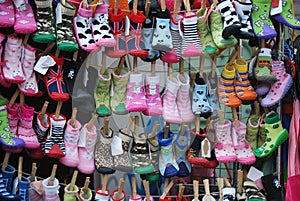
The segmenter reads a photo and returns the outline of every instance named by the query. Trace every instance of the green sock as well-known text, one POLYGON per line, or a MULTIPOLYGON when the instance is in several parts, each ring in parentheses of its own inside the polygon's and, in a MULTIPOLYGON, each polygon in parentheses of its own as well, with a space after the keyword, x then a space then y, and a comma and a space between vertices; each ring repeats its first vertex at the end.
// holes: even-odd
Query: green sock
POLYGON ((300 29, 300 21, 293 15, 292 8, 292 0, 282 0, 282 12, 279 14, 274 16, 273 18, 279 22, 284 24, 294 29, 300 29))
POLYGON ((9 144, 13 145, 17 143, 11 138, 12 137, 15 135, 11 132, 10 131, 7 116, 7 111, 5 103, 5 101, 3 105, 1 101, 3 101, 1 97, 0 99, 0 104, 1 102, 0 111, 0 135, 1 141, 3 141, 6 143, 4 144, 9 144))

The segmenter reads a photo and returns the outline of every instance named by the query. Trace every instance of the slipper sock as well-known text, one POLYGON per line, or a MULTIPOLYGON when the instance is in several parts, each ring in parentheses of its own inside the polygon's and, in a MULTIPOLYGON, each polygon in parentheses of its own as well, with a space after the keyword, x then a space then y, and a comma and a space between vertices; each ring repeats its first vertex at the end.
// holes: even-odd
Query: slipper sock
POLYGON ((179 23, 178 23, 182 17, 183 16, 177 15, 177 19, 173 19, 173 17, 171 17, 170 29, 172 38, 173 48, 174 49, 176 50, 176 55, 179 60, 181 57, 182 40, 182 38, 179 32, 179 23))
POLYGON ((261 179, 265 190, 266 190, 267 194, 267 198, 268 200, 277 201, 282 201, 282 188, 278 180, 274 175, 270 174, 270 175, 263 176, 261 179))
POLYGON ((172 40, 172 38, 170 30, 170 13, 167 9, 165 12, 158 12, 156 15, 156 27, 153 35, 152 48, 156 50, 169 51, 171 51, 173 47, 172 40))
MULTIPOLYGON (((274 19, 279 22, 282 23, 287 26, 293 29, 300 29, 300 20, 294 17, 292 10, 292 1, 290 0, 282 0, 282 9, 283 9, 281 13, 276 15, 271 18, 274 19)), ((274 0, 272 2, 272 7, 273 5, 274 0)))
POLYGON ((76 78, 82 63, 80 62, 71 61, 65 60, 63 66, 64 71, 63 78, 64 79, 67 92, 72 96, 76 78))

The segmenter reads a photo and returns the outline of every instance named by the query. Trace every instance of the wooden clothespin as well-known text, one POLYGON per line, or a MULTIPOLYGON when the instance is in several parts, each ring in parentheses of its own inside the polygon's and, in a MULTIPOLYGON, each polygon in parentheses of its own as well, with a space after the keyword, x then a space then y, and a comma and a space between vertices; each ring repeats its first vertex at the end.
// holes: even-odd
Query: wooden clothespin
POLYGON ((62 105, 63 105, 63 101, 58 101, 55 113, 55 117, 56 119, 59 118, 62 105))
POLYGON ((150 201, 150 193, 149 182, 145 180, 143 180, 143 185, 145 190, 146 196, 146 200, 144 201, 150 201))
POLYGON ((203 10, 206 9, 206 0, 202 0, 201 4, 201 8, 199 9, 203 10))
POLYGON ((103 174, 102 177, 102 187, 101 191, 102 193, 106 192, 107 187, 108 175, 107 174, 103 174))
POLYGON ((173 76, 172 63, 168 63, 168 74, 170 81, 173 81, 173 76))
POLYGON ((196 134, 200 134, 200 117, 196 117, 195 127, 197 128, 195 128, 196 134))
POLYGON ((137 67, 138 64, 137 57, 133 57, 133 73, 136 74, 138 73, 138 65, 137 67))
POLYGON ((30 180, 31 182, 34 181, 36 174, 37 169, 36 164, 37 163, 33 163, 32 165, 32 169, 30 177, 30 180))
POLYGON ((98 117, 98 115, 96 114, 94 114, 90 121, 88 123, 86 127, 88 131, 90 131, 92 127, 94 124, 94 123, 98 117))
POLYGON ((203 181, 204 185, 206 200, 206 201, 210 201, 211 199, 210 193, 209 180, 208 179, 204 179, 203 181))
POLYGON ((77 108, 75 106, 72 111, 72 114, 70 123, 73 128, 77 127, 76 126, 75 124, 77 112, 77 108))
POLYGON ((13 107, 12 106, 19 95, 20 92, 19 89, 16 89, 16 90, 11 98, 9 103, 9 107, 13 107))
POLYGON ((135 116, 135 120, 134 125, 135 123, 134 127, 134 130, 135 134, 139 134, 139 117, 137 116, 135 116))
POLYGON ((165 0, 161 0, 161 8, 162 12, 165 12, 166 10, 166 4, 165 0))
POLYGON ((151 76, 155 76, 156 66, 156 61, 152 61, 151 64, 151 76))
POLYGON ((54 164, 52 169, 51 176, 50 177, 47 185, 49 186, 53 186, 54 182, 54 180, 56 173, 57 168, 57 164, 54 164))
POLYGON ((46 101, 45 102, 40 113, 41 118, 43 118, 47 110, 47 108, 49 103, 50 102, 46 101))
POLYGON ((160 198, 160 199, 164 199, 167 195, 174 184, 175 183, 171 180, 167 187, 163 189, 165 190, 164 191, 160 198))
POLYGON ((83 0, 83 8, 86 9, 88 4, 87 0, 83 0))
POLYGON ((148 136, 148 140, 149 139, 153 138, 157 136, 157 130, 159 126, 159 125, 158 121, 155 121, 153 128, 151 132, 148 136))
POLYGON ((233 118, 235 123, 238 128, 240 125, 238 118, 237 111, 235 107, 233 109, 232 107, 233 118))
POLYGON ((61 51, 57 48, 55 52, 55 57, 59 57, 60 52, 61 51))
POLYGON ((178 201, 181 201, 183 196, 185 187, 184 186, 181 182, 179 185, 178 196, 178 201))
POLYGON ((78 173, 78 172, 79 171, 75 170, 72 177, 70 185, 70 190, 72 191, 74 188, 78 173))
POLYGON ((86 177, 85 183, 83 189, 86 190, 89 188, 90 181, 90 177, 86 177))
POLYGON ((184 133, 187 128, 187 124, 186 123, 182 123, 181 126, 180 135, 183 136, 184 136, 184 133))
POLYGON ((47 55, 52 49, 56 44, 56 42, 50 42, 52 43, 48 43, 47 47, 40 55, 40 56, 47 55))
POLYGON ((178 0, 174 0, 174 8, 173 15, 173 19, 176 20, 179 10, 179 4, 178 0))
POLYGON ((23 161, 23 157, 21 156, 19 157, 18 166, 18 179, 21 180, 22 176, 22 171, 23 161))
POLYGON ((223 178, 224 182, 227 187, 231 187, 231 185, 226 176, 223 176, 223 178))
POLYGON ((117 15, 118 14, 119 0, 114 0, 114 15, 117 15))
POLYGON ((151 2, 150 0, 146 0, 145 7, 145 16, 147 17, 149 15, 151 2))
POLYGON ((116 197, 116 200, 120 199, 121 195, 122 197, 122 193, 124 186, 125 182, 124 178, 120 178, 118 190, 116 197))
POLYGON ((187 13, 187 16, 190 16, 191 14, 191 9, 189 0, 183 0, 187 13))
POLYGON ((133 10, 134 14, 137 14, 137 12, 138 0, 134 0, 133 5, 133 10))
POLYGON ((30 34, 26 34, 24 38, 23 43, 25 46, 27 45, 30 34))
POLYGON ((72 57, 73 61, 75 61, 76 63, 78 56, 78 52, 80 51, 75 51, 73 54, 73 59, 72 57))
POLYGON ((169 131, 170 127, 169 123, 166 123, 164 131, 164 139, 168 139, 169 135, 169 131))
POLYGON ((131 177, 132 189, 132 197, 135 199, 137 195, 136 181, 136 177, 134 176, 131 177))
POLYGON ((230 58, 229 62, 228 63, 229 65, 227 66, 231 67, 236 58, 238 54, 238 51, 234 50, 230 56, 229 58, 230 58))
POLYGON ((242 189, 243 183, 243 171, 242 170, 238 170, 237 185, 237 192, 240 194, 244 193, 243 192, 243 187, 242 189))
POLYGON ((106 134, 108 133, 109 125, 109 117, 105 116, 104 119, 103 133, 106 134))
POLYGON ((217 178, 217 181, 219 193, 219 201, 223 201, 223 195, 222 190, 224 186, 224 182, 223 178, 217 178))
POLYGON ((260 106, 258 101, 256 100, 254 103, 254 108, 255 114, 258 118, 260 115, 260 106))
POLYGON ((216 73, 216 66, 217 60, 217 56, 215 56, 213 57, 212 68, 212 78, 214 78, 216 73))
POLYGON ((222 125, 225 123, 223 113, 221 109, 219 109, 218 112, 219 120, 219 124, 222 125))
POLYGON ((213 6, 216 6, 218 4, 218 0, 213 0, 213 6))
POLYGON ((205 65, 205 61, 206 59, 204 55, 203 54, 200 58, 199 73, 199 78, 202 78, 203 76, 204 69, 205 65))
POLYGON ((129 120, 127 126, 125 130, 125 133, 128 134, 129 134, 133 123, 133 117, 131 116, 130 115, 129 120))
POLYGON ((86 60, 86 68, 87 70, 90 66, 91 62, 92 53, 89 53, 86 60))
POLYGON ((168 178, 164 178, 164 189, 163 187, 164 190, 168 188, 167 187, 169 184, 170 179, 168 178))
POLYGON ((193 180, 193 184, 194 196, 194 201, 198 201, 199 199, 199 181, 197 180, 193 180))
POLYGON ((25 98, 24 94, 20 93, 20 105, 24 105, 25 103, 25 98))
POLYGON ((179 78, 181 82, 185 82, 184 73, 184 61, 181 57, 179 65, 179 71, 180 75, 179 78))
POLYGON ((116 73, 118 75, 120 75, 122 71, 122 69, 124 65, 125 60, 125 56, 121 57, 121 58, 118 65, 116 73))
POLYGON ((102 62, 100 70, 100 74, 103 75, 106 69, 106 55, 105 51, 102 51, 102 62))
POLYGON ((8 166, 9 159, 11 154, 10 152, 6 152, 5 155, 1 170, 4 171, 5 171, 7 166, 8 166))

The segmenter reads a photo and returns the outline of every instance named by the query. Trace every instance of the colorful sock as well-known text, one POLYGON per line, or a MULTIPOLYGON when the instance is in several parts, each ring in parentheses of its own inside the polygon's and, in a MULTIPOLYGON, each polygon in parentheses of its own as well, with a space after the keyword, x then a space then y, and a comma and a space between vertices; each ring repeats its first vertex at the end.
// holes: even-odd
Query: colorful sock
POLYGON ((118 199, 117 197, 118 193, 118 189, 117 189, 113 191, 111 197, 110 196, 110 201, 124 201, 126 197, 126 193, 123 191, 122 190, 121 195, 118 199))
POLYGON ((142 57, 140 58, 147 57, 148 55, 148 51, 146 50, 142 35, 142 25, 144 22, 146 18, 141 11, 137 11, 137 12, 135 15, 133 10, 129 16, 130 22, 130 35, 128 36, 126 36, 126 40, 129 54, 135 57, 142 57))
POLYGON ((273 174, 269 174, 269 175, 264 176, 261 178, 263 186, 266 191, 268 200, 280 201, 284 200, 282 198, 282 188, 279 181, 278 180, 273 174))
POLYGON ((181 15, 177 15, 177 19, 173 19, 173 17, 171 17, 170 28, 172 39, 173 47, 176 51, 176 55, 179 60, 181 57, 182 40, 182 38, 179 32, 179 21, 180 21, 182 17, 181 15))
POLYGON ((232 36, 227 39, 225 39, 222 37, 223 25, 220 12, 216 7, 212 7, 212 12, 209 17, 209 25, 212 36, 215 43, 217 47, 221 49, 226 48, 232 47, 236 45, 238 41, 233 37, 232 36))
POLYGON ((162 99, 160 93, 160 79, 159 75, 154 76, 150 76, 146 75, 146 87, 145 85, 146 97, 147 109, 143 112, 145 115, 152 116, 160 116, 162 113, 162 99))
POLYGON ((1 172, 0 173, 0 196, 1 200, 21 200, 21 197, 18 195, 11 194, 11 193, 6 190, 3 180, 3 176, 1 172))
POLYGON ((185 14, 182 21, 183 32, 182 37, 183 37, 182 46, 182 57, 193 57, 200 56, 202 53, 202 45, 200 39, 198 35, 197 24, 197 17, 195 13, 189 14, 188 16, 186 12, 185 14))
POLYGON ((249 201, 253 200, 258 201, 266 201, 266 199, 264 195, 260 192, 256 184, 252 181, 245 181, 243 185, 246 192, 247 197, 249 201))
POLYGON ((93 194, 90 188, 86 188, 88 189, 81 188, 79 195, 79 198, 83 201, 91 201, 93 196, 93 194))
POLYGON ((213 40, 212 35, 210 31, 207 23, 208 17, 208 9, 206 8, 205 10, 201 9, 197 12, 198 24, 198 29, 200 38, 202 42, 204 52, 209 54, 210 55, 215 55, 219 53, 219 50, 213 40))
POLYGON ((28 191, 30 183, 30 180, 27 178, 23 176, 22 175, 21 179, 22 180, 18 179, 18 194, 21 198, 22 201, 29 201, 28 195, 28 191))
POLYGON ((108 21, 108 5, 106 4, 99 4, 101 5, 97 5, 93 20, 92 21, 92 28, 93 36, 97 46, 110 47, 114 47, 116 43, 116 42, 113 36, 113 33, 110 28, 108 21))
POLYGON ((29 1, 24 1, 20 4, 19 4, 15 1, 13 1, 15 6, 15 17, 14 30, 16 33, 23 34, 29 34, 35 32, 37 28, 37 26, 34 14, 31 5, 27 2, 29 1))
POLYGON ((36 121, 33 122, 33 128, 36 134, 42 150, 43 151, 45 150, 45 146, 46 138, 50 124, 49 114, 47 113, 46 113, 43 115, 41 115, 41 111, 39 111, 37 115, 36 121))
POLYGON ((68 61, 69 60, 65 60, 63 66, 64 72, 63 77, 65 84, 66 88, 68 92, 72 97, 73 93, 73 89, 75 84, 75 81, 77 77, 77 75, 82 64, 81 62, 77 62, 72 60, 68 61))
POLYGON ((295 17, 292 12, 292 7, 291 0, 282 0, 282 11, 281 13, 274 16, 272 18, 281 23, 293 29, 300 29, 300 20, 296 18, 295 17))
MULTIPOLYGON (((7 165, 8 166, 4 169, 6 170, 1 170, 2 174, 1 177, 2 175, 3 180, 3 184, 7 191, 7 192, 11 193, 12 191, 12 183, 15 172, 16 171, 14 167, 13 166, 7 165)), ((2 168, 2 165, 1 166, 2 168)))
POLYGON ((50 0, 37 0, 35 1, 37 8, 37 17, 36 15, 37 23, 37 32, 34 34, 33 39, 35 42, 42 43, 46 43, 53 42, 55 41, 55 37, 54 18, 52 8, 52 1, 50 0))
POLYGON ((254 150, 257 148, 257 141, 259 129, 259 126, 260 118, 254 115, 253 115, 251 116, 250 116, 247 122, 246 137, 247 140, 249 144, 253 151, 254 150))
MULTIPOLYGON (((124 20, 125 16, 129 16, 130 12, 129 10, 130 10, 128 2, 128 0, 119 0, 118 4, 118 8, 121 10, 125 10, 124 11, 122 14, 122 17, 124 20)), ((109 2, 110 10, 112 10, 113 12, 114 8, 114 2, 115 2, 114 0, 110 0, 109 2)))
POLYGON ((57 48, 62 51, 74 52, 78 50, 78 45, 75 38, 73 30, 73 20, 75 13, 75 7, 70 4, 71 3, 66 2, 65 6, 61 3, 60 2, 61 8, 61 18, 62 20, 59 24, 56 20, 55 26, 56 25, 57 44, 57 48))
POLYGON ((270 39, 276 37, 277 34, 275 30, 271 20, 270 21, 269 13, 271 8, 271 4, 272 0, 252 0, 252 24, 253 30, 256 36, 260 39, 270 39))
POLYGON ((222 18, 223 24, 223 28, 222 37, 226 39, 227 39, 232 35, 233 35, 241 30, 239 29, 242 27, 237 15, 235 8, 233 6, 231 1, 229 0, 226 0, 219 2, 217 6, 220 11, 222 18))
POLYGON ((89 52, 95 51, 97 46, 95 41, 93 37, 92 28, 92 12, 91 8, 87 7, 88 8, 83 8, 83 2, 81 2, 81 3, 76 16, 74 18, 73 22, 75 34, 78 43, 81 48, 86 51, 89 52))
POLYGON ((238 0, 234 0, 233 3, 235 7, 237 13, 242 26, 239 32, 237 32, 234 36, 238 38, 245 39, 249 39, 254 37, 254 35, 251 24, 250 20, 251 14, 252 5, 251 1, 247 2, 241 2, 238 0))
POLYGON ((71 188, 71 184, 70 184, 68 185, 64 188, 64 200, 67 201, 75 201, 77 200, 76 197, 78 193, 79 189, 75 184, 72 190, 71 188))
POLYGON ((261 48, 259 53, 258 55, 257 64, 254 69, 255 73, 255 77, 258 81, 265 82, 273 84, 274 83, 278 80, 277 79, 272 73, 271 70, 272 60, 271 49, 269 48, 261 48))
POLYGON ((139 74, 130 74, 129 81, 128 86, 127 84, 126 99, 126 107, 127 111, 132 112, 142 112, 147 109, 146 99, 145 95, 145 91, 143 81, 143 77, 141 73, 137 73, 139 74))
POLYGON ((172 38, 170 30, 170 13, 167 9, 165 12, 158 12, 156 15, 156 28, 153 35, 152 48, 157 50, 168 51, 172 50, 173 46, 172 42, 172 38))

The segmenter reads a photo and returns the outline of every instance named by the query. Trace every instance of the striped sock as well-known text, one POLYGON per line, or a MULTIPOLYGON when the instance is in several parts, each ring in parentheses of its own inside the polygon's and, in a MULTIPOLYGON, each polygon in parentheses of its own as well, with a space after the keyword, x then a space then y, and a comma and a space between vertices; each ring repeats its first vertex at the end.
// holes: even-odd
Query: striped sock
POLYGON ((177 19, 173 19, 173 16, 171 19, 170 27, 172 38, 173 47, 176 51, 177 58, 180 59, 181 57, 182 40, 182 36, 181 38, 179 31, 178 22, 182 17, 181 15, 177 15, 177 19))

